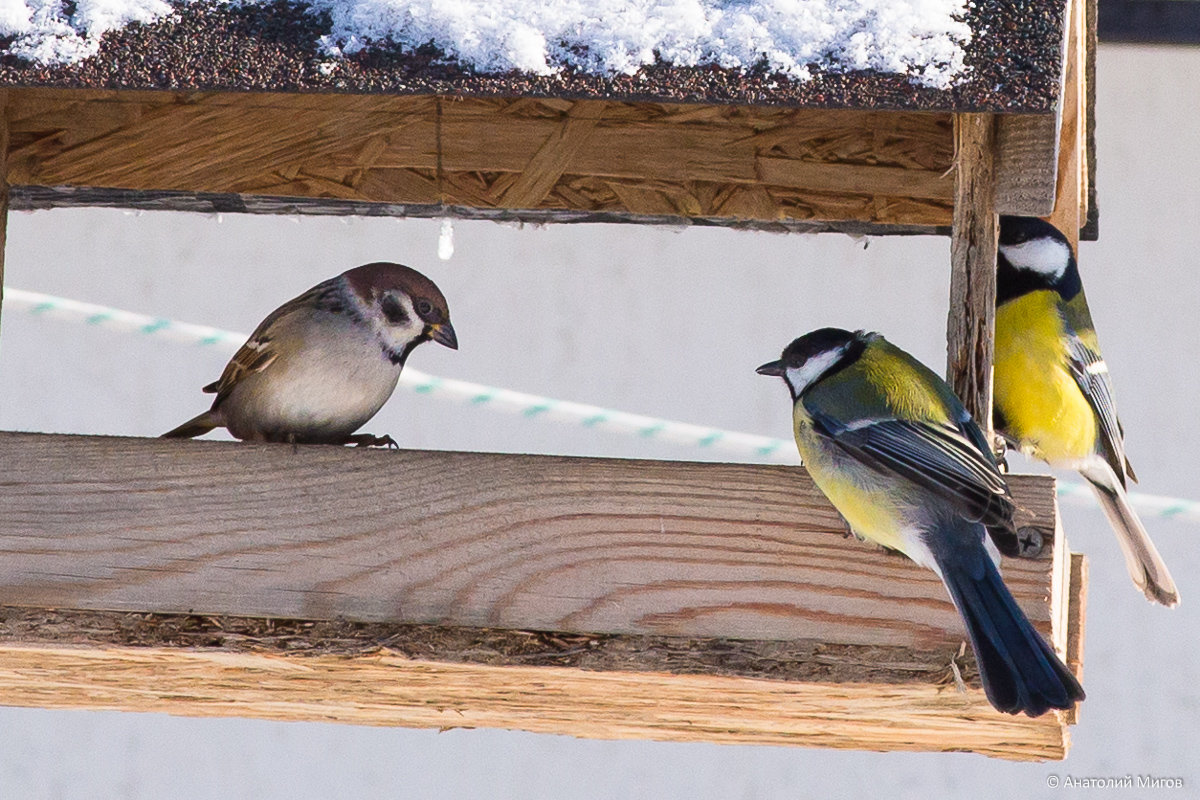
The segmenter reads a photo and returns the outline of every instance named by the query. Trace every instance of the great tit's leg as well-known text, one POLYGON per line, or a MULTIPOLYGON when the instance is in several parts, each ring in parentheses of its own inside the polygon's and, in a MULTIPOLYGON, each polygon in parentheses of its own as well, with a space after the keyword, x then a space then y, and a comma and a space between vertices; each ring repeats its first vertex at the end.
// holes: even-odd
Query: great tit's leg
POLYGON ((995 457, 998 467, 1001 473, 1006 474, 1010 471, 1006 459, 1006 455, 1008 448, 1007 441, 1000 433, 993 433, 992 440, 993 453, 995 457))

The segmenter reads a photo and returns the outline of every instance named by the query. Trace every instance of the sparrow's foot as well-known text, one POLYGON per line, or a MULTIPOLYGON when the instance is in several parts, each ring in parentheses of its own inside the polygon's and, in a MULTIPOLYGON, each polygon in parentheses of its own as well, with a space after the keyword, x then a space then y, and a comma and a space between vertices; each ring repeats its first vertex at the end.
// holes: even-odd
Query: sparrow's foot
POLYGON ((347 437, 345 444, 352 444, 357 447, 386 447, 392 449, 399 449, 398 445, 389 435, 377 436, 370 434, 362 433, 347 437))

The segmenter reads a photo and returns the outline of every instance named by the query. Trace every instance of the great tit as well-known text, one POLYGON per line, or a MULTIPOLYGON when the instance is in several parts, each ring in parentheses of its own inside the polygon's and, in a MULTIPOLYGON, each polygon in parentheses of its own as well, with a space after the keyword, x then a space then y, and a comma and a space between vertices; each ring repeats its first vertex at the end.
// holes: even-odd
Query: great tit
POLYGON ((1052 225, 1037 218, 1001 217, 997 271, 994 371, 994 426, 1015 449, 1055 466, 1077 470, 1092 487, 1120 542, 1131 578, 1149 599, 1170 607, 1179 603, 1179 594, 1167 568, 1126 496, 1126 479, 1137 479, 1125 456, 1122 429, 1116 413, 1109 373, 1100 351, 1070 241, 1052 225))
POLYGON ((1012 554, 1016 549, 1012 498, 983 434, 946 383, 919 362, 875 333, 825 328, 793 340, 778 360, 760 366, 758 373, 782 377, 792 393, 795 442, 809 474, 858 535, 904 554, 939 575, 962 617, 977 660, 987 698, 998 711, 1037 717, 1052 708, 1066 709, 1085 697, 1079 682, 1025 617, 1000 577, 998 547, 1012 554))

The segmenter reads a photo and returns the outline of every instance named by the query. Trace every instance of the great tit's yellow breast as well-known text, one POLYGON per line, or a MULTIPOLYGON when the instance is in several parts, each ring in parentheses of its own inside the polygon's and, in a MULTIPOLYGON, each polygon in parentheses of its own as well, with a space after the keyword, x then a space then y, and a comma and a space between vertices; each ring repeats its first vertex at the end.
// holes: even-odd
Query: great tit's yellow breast
POLYGON ((994 372, 994 401, 1004 419, 1007 435, 1018 441, 1023 451, 1054 464, 1074 461, 1094 453, 1096 448, 1097 424, 1094 411, 1069 371, 1063 324, 1057 309, 1058 294, 1048 290, 1032 292, 1004 303, 996 310, 994 372))
POLYGON ((810 419, 801 402, 794 405, 794 423, 797 446, 806 469, 817 485, 847 521, 856 534, 889 548, 906 552, 908 547, 902 536, 903 524, 897 504, 890 495, 886 483, 864 466, 836 450, 833 445, 813 431, 810 419))

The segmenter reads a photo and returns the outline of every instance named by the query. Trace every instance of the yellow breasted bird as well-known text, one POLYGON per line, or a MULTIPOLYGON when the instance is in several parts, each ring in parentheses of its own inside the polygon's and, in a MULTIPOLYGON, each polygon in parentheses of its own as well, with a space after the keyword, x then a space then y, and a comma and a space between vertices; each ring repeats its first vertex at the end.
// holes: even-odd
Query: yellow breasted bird
POLYGON ((795 339, 778 359, 758 368, 758 373, 782 377, 792 393, 795 442, 809 474, 858 535, 900 552, 940 575, 966 626, 989 702, 1000 712, 1038 716, 1053 708, 1066 709, 1085 697, 1082 687, 1020 609, 998 573, 999 548, 1012 555, 1017 548, 1012 499, 983 434, 946 383, 933 372, 876 333, 825 328, 795 339))
POLYGON ((1076 469, 1093 489, 1119 540, 1132 581, 1149 599, 1170 607, 1179 603, 1179 593, 1166 566, 1126 496, 1126 479, 1137 479, 1124 453, 1123 432, 1116 413, 1111 380, 1099 346, 1070 242, 1054 226, 1037 218, 1001 217, 998 255, 994 369, 994 425, 1015 449, 1057 467, 1076 469))

